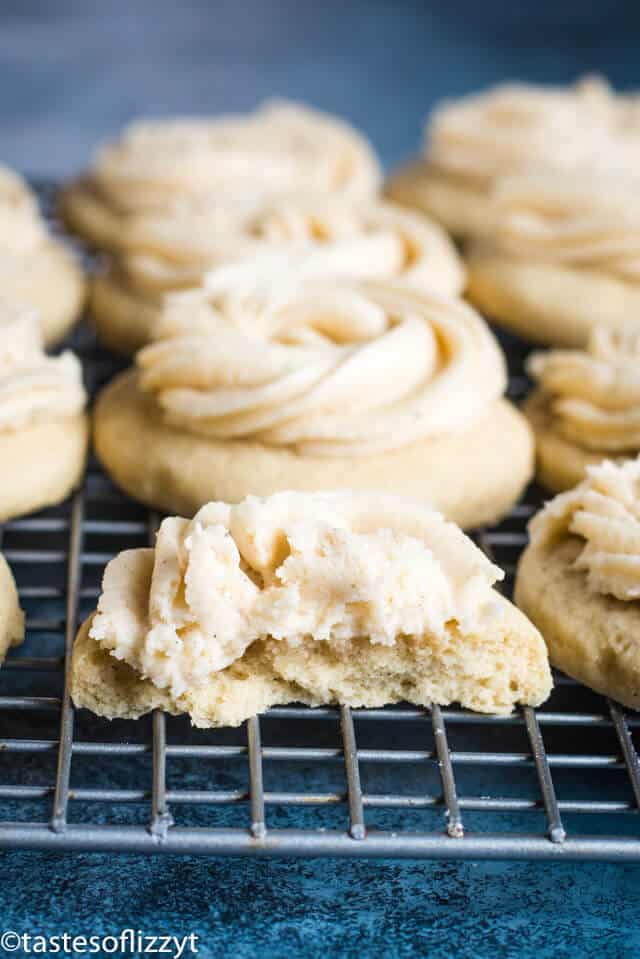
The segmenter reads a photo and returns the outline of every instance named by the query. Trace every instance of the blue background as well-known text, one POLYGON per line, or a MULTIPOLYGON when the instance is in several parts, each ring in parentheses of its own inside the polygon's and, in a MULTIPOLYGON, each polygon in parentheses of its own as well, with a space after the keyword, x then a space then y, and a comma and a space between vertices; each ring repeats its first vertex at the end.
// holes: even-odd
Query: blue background
MULTIPOLYGON (((31 173, 63 176, 82 167, 96 142, 139 113, 199 112, 248 109, 265 96, 290 95, 344 115, 367 131, 388 166, 416 150, 424 116, 434 101, 509 77, 563 83, 586 71, 604 71, 617 86, 637 86, 640 5, 617 2, 511 3, 454 0, 437 4, 374 0, 307 2, 175 2, 19 2, 0 4, 0 159, 31 173)), ((638 868, 612 865, 477 864, 175 859, 4 853, 0 875, 0 925, 22 932, 116 933, 127 925, 154 933, 199 934, 201 956, 259 957, 304 956, 447 956, 630 957, 640 955, 638 868)))

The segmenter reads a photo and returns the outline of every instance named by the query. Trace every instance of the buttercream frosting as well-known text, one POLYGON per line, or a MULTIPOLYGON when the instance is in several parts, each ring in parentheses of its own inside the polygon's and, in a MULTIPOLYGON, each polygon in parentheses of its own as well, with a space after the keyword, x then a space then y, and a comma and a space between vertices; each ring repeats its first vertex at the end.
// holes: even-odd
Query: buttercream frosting
POLYGON ((305 494, 285 491, 264 499, 249 497, 239 504, 209 503, 190 520, 173 517, 163 520, 154 549, 127 550, 113 559, 106 568, 98 610, 91 627, 91 637, 160 688, 169 688, 174 696, 207 683, 211 676, 242 656, 253 642, 268 637, 295 645, 319 641, 342 645, 357 637, 368 637, 372 643, 393 645, 400 636, 443 635, 452 624, 464 632, 481 628, 484 614, 495 614, 496 595, 491 586, 504 575, 458 528, 427 507, 390 495, 343 492, 305 494), (139 594, 132 595, 131 582, 139 583, 139 594))
POLYGON ((81 412, 86 402, 81 366, 75 355, 67 351, 56 357, 47 356, 44 352, 39 321, 36 315, 24 310, 20 310, 0 301, 0 431, 13 431, 35 422, 71 416, 81 412))
POLYGON ((209 271, 229 264, 253 261, 265 252, 280 254, 283 263, 313 259, 315 273, 381 279, 401 279, 413 286, 446 295, 458 295, 464 283, 464 270, 452 243, 440 227, 423 217, 406 210, 373 199, 353 200, 341 197, 324 197, 296 194, 248 203, 247 199, 222 209, 220 205, 185 209, 133 217, 123 235, 127 253, 122 259, 122 267, 130 285, 144 293, 156 296, 168 290, 199 285, 209 271))
POLYGON ((601 329, 592 333, 587 350, 554 350, 532 354, 528 363, 528 369, 548 399, 555 429, 573 443, 590 450, 622 454, 640 450, 640 334, 632 331, 613 331, 601 329))
POLYGON ((418 293, 394 284, 316 281, 275 283, 270 272, 268 295, 261 289, 252 311, 250 288, 243 301, 244 309, 221 312, 193 294, 176 295, 159 325, 158 340, 137 354, 141 389, 154 395, 169 424, 218 439, 250 439, 267 445, 288 446, 311 456, 357 456, 380 452, 466 429, 483 416, 505 389, 506 376, 502 351, 479 314, 461 302, 418 293))
POLYGON ((118 141, 102 148, 97 157, 92 176, 94 184, 110 203, 125 212, 159 209, 209 197, 226 199, 230 194, 270 194, 302 189, 326 193, 335 191, 354 196, 371 196, 379 188, 381 171, 372 148, 352 127, 336 118, 293 103, 276 102, 265 104, 250 115, 213 118, 191 118, 137 122, 129 126, 118 141))
POLYGON ((488 188, 498 178, 534 170, 539 172, 586 171, 605 173, 616 171, 634 174, 640 157, 640 112, 632 99, 615 94, 600 77, 586 77, 571 87, 559 88, 517 84, 500 85, 481 93, 443 104, 431 117, 426 129, 425 152, 431 167, 488 188))
POLYGON ((509 179, 503 182, 494 192, 495 226, 494 240, 499 248, 516 257, 586 268, 616 275, 630 282, 640 282, 640 203, 632 180, 603 176, 532 176, 509 179))
POLYGON ((555 497, 530 523, 529 527, 532 543, 552 543, 567 534, 573 534, 585 542, 574 563, 575 569, 586 573, 588 588, 595 593, 610 595, 622 601, 637 601, 640 597, 640 460, 636 459, 617 464, 606 461, 596 466, 588 466, 586 478, 574 489, 555 497))

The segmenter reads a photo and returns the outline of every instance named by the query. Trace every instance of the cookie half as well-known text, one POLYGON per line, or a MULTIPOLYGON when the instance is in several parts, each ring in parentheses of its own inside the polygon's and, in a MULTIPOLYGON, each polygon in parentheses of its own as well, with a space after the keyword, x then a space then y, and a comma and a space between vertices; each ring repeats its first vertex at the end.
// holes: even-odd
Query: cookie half
POLYGON ((413 444, 390 453, 354 458, 310 457, 289 450, 244 440, 222 441, 199 436, 168 425, 155 401, 139 389, 137 373, 127 371, 113 380, 98 397, 95 412, 95 446, 97 455, 116 483, 134 498, 165 511, 191 515, 204 503, 213 500, 237 502, 250 493, 263 496, 285 489, 308 490, 341 488, 386 490, 427 502, 465 528, 491 522, 511 509, 531 476, 533 467, 533 437, 524 416, 506 400, 495 401, 486 417, 467 431, 413 444))

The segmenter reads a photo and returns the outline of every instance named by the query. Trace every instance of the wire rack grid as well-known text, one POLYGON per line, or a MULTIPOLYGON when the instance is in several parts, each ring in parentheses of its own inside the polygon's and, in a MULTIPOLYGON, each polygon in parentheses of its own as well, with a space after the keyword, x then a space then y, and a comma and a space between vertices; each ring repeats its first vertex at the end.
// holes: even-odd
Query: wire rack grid
MULTIPOLYGON (((558 674, 552 699, 540 709, 524 708, 507 717, 484 716, 456 708, 402 706, 374 709, 282 707, 250 720, 240 730, 193 730, 185 720, 156 713, 137 722, 106 721, 73 707, 67 687, 67 669, 78 622, 94 608, 105 563, 120 550, 148 544, 160 519, 120 494, 92 461, 81 487, 65 505, 0 526, 0 544, 15 573, 27 621, 27 642, 11 653, 0 671, 0 847, 164 853, 479 859, 640 859, 640 767, 634 741, 640 718, 558 674)), ((518 556, 526 541, 526 521, 540 505, 540 493, 534 489, 497 527, 477 531, 478 543, 506 570, 506 590, 511 590, 518 556)), ((70 342, 83 358, 91 391, 107 380, 117 368, 84 328, 70 342)), ((523 347, 511 339, 506 345, 512 369, 511 392, 517 398, 528 386, 521 372, 523 347)), ((53 189, 39 185, 45 209, 50 208, 53 189)))

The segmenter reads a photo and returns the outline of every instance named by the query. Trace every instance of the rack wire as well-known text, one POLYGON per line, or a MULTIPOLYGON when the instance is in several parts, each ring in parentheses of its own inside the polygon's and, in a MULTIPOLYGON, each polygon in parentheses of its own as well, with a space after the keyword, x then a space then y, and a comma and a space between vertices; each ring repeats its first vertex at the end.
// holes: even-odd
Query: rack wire
MULTIPOLYGON (((157 713, 136 722, 108 721, 74 708, 68 693, 66 670, 78 624, 95 606, 105 562, 122 549, 145 545, 154 534, 159 518, 120 494, 92 461, 81 487, 65 505, 0 526, 0 547, 13 568, 27 617, 27 642, 11 653, 0 671, 0 848, 207 854, 379 857, 430 859, 640 859, 640 766, 635 744, 640 718, 559 674, 551 699, 541 709, 523 708, 506 717, 481 716, 458 708, 396 706, 378 709, 282 707, 250 720, 238 730, 193 730, 185 719, 157 713)), ((526 541, 526 522, 542 501, 535 487, 501 524, 477 532, 478 543, 506 570, 506 589, 511 591, 517 558, 526 541)), ((117 364, 96 346, 88 330, 81 329, 70 344, 81 354, 92 391, 114 373, 117 364)), ((519 397, 528 387, 522 372, 523 346, 510 339, 506 344, 512 370, 511 393, 519 397)), ((40 197, 51 205, 52 188, 40 185, 40 197)))

